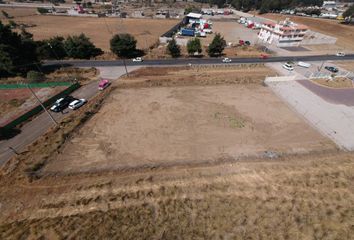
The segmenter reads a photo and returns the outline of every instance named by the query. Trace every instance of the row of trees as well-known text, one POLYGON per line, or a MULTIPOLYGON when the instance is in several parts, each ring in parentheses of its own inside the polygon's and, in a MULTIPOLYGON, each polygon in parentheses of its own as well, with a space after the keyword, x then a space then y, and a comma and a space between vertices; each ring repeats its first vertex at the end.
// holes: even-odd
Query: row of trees
POLYGON ((50 39, 41 41, 33 41, 33 35, 22 28, 20 33, 13 31, 11 25, 5 25, 0 20, 0 75, 5 76, 23 74, 33 69, 38 69, 40 60, 47 59, 62 59, 66 57, 82 59, 87 59, 94 57, 103 53, 103 51, 97 47, 83 34, 76 36, 70 36, 65 39, 62 37, 54 37, 50 39))
MULTIPOLYGON (((223 53, 223 51, 226 46, 226 42, 223 37, 219 34, 216 34, 212 41, 209 45, 207 51, 208 55, 212 57, 219 56, 223 53)), ((187 44, 187 50, 189 55, 196 55, 194 54, 200 55, 202 52, 202 46, 199 38, 194 38, 190 40, 189 40, 187 44)), ((173 39, 168 43, 167 48, 167 50, 171 56, 175 58, 180 56, 181 54, 181 50, 177 43, 175 39, 173 39)))
POLYGON ((350 6, 343 14, 343 17, 354 17, 354 5, 350 6))
POLYGON ((197 2, 208 3, 211 5, 216 5, 220 8, 227 6, 225 5, 230 5, 238 10, 248 11, 253 9, 258 10, 262 13, 265 13, 271 11, 277 11, 288 8, 292 7, 305 6, 322 6, 324 0, 194 0, 197 2))

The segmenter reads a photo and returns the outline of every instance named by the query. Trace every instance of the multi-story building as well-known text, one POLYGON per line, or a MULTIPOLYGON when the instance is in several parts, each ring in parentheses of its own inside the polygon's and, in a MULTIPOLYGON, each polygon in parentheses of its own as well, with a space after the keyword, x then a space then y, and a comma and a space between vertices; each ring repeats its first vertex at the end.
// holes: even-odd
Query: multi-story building
POLYGON ((286 19, 286 20, 278 23, 270 22, 266 22, 262 23, 260 31, 258 35, 258 38, 265 42, 269 44, 273 44, 279 47, 299 46, 304 38, 305 35, 308 31, 308 27, 304 25, 294 23, 286 19))

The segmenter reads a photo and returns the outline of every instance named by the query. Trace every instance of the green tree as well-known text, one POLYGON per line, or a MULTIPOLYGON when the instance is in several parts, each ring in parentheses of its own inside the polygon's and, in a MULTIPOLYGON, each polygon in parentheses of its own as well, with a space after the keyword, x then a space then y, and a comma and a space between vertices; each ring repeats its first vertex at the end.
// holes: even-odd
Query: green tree
POLYGON ((104 52, 99 48, 95 47, 95 46, 90 40, 90 39, 83 34, 81 34, 77 36, 70 36, 65 40, 64 45, 65 50, 68 57, 70 57, 80 59, 89 59, 92 57, 98 56, 104 52))
POLYGON ((167 50, 172 57, 175 58, 179 57, 181 55, 181 51, 179 46, 177 44, 175 39, 174 38, 170 41, 169 42, 167 46, 167 50))
POLYGON ((226 46, 226 42, 222 36, 218 33, 214 36, 214 37, 212 41, 209 45, 208 48, 208 52, 209 56, 217 56, 221 55, 223 51, 226 46))
POLYGON ((202 48, 201 43, 199 38, 194 38, 190 40, 189 40, 187 44, 187 50, 190 55, 191 55, 197 52, 199 55, 202 51, 202 48))
POLYGON ((57 36, 51 38, 47 40, 39 41, 37 43, 37 53, 39 58, 42 59, 57 59, 57 60, 65 58, 67 55, 65 49, 64 43, 65 39, 63 37, 57 36))
POLYGON ((137 41, 136 40, 132 35, 128 34, 115 34, 110 41, 110 48, 113 53, 122 58, 128 58, 136 55, 137 53, 136 45, 137 41))
POLYGON ((37 62, 36 45, 31 37, 25 37, 17 33, 12 31, 10 25, 4 25, 0 20, 0 60, 1 58, 0 67, 0 72, 2 76, 18 74, 22 74, 33 68, 35 63, 37 62))

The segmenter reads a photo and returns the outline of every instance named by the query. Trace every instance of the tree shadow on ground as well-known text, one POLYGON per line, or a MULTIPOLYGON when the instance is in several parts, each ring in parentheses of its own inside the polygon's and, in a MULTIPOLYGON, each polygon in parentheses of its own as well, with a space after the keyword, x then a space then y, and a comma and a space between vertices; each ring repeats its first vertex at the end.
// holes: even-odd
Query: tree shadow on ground
POLYGON ((21 133, 21 129, 13 128, 0 128, 0 140, 8 140, 12 138, 21 133))

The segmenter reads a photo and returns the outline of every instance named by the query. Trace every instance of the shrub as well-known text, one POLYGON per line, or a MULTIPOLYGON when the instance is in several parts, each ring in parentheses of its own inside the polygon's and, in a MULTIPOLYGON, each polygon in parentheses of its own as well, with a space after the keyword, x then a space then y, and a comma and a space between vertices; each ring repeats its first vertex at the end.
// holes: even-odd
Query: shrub
POLYGON ((29 71, 27 74, 27 80, 31 83, 36 83, 44 81, 45 79, 44 75, 40 72, 34 71, 29 71))
POLYGON ((175 39, 174 38, 170 41, 169 42, 167 46, 167 50, 172 57, 175 58, 180 56, 181 54, 180 48, 177 44, 175 39))

